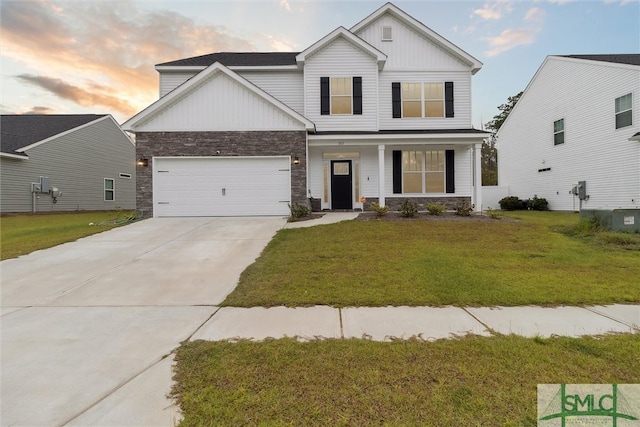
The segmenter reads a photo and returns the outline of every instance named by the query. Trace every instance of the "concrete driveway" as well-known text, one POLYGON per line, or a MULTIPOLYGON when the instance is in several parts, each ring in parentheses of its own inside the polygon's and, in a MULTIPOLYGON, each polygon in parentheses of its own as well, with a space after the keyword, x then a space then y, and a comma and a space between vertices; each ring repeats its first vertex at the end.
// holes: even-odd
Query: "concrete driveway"
POLYGON ((236 285, 240 273, 255 259, 277 231, 285 225, 285 218, 169 218, 146 220, 19 258, 0 262, 2 352, 0 425, 138 425, 171 426, 180 418, 166 397, 171 385, 172 350, 195 333, 217 310, 217 306, 236 285))

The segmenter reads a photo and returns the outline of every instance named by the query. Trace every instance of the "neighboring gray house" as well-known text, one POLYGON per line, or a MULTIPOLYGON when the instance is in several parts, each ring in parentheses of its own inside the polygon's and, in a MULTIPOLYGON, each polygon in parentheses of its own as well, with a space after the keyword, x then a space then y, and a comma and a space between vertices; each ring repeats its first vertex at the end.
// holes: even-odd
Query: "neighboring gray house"
POLYGON ((482 207, 480 161, 482 142, 489 134, 472 127, 471 100, 472 76, 482 68, 481 62, 389 2, 349 29, 337 28, 301 52, 221 52, 163 63, 156 66, 160 79, 160 99, 124 123, 123 129, 136 134, 137 157, 147 162, 138 168, 138 209, 155 217, 193 216, 287 215, 291 203, 310 204, 315 209, 367 209, 373 201, 396 208, 407 198, 417 203, 440 202, 453 208, 463 203, 482 207))
POLYGON ((80 115, 2 115, 0 125, 0 212, 38 212, 92 210, 135 209, 136 204, 135 195, 136 182, 135 159, 135 146, 111 115, 84 114, 80 115))

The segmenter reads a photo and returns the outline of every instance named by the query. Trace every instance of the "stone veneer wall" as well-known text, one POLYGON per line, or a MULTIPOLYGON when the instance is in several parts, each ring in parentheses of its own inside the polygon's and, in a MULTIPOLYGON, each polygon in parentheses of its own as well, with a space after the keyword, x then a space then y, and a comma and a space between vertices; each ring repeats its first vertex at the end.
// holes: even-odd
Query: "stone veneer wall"
MULTIPOLYGON (((397 211, 400 209, 400 205, 407 199, 417 204, 420 211, 426 210, 426 205, 429 203, 437 203, 445 205, 448 210, 453 210, 464 202, 471 206, 471 197, 463 197, 457 196, 455 197, 385 197, 385 204, 393 211, 397 211)), ((371 203, 378 202, 379 198, 367 198, 364 208, 366 212, 371 210, 371 203)))
POLYGON ((276 156, 280 155, 291 156, 298 156, 301 162, 297 165, 291 165, 291 202, 310 206, 307 194, 306 160, 306 131, 251 131, 243 132, 225 131, 223 132, 142 132, 136 134, 136 158, 146 158, 149 162, 148 167, 137 167, 137 184, 136 199, 138 211, 145 217, 153 216, 152 171, 152 157, 187 156, 276 156))

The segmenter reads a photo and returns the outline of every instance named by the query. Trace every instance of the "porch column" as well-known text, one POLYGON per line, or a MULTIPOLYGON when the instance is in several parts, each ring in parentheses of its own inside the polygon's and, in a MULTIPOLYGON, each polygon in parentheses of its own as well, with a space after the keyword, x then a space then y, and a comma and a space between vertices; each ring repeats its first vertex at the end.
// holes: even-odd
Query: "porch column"
POLYGON ((385 160, 384 156, 385 152, 385 145, 381 143, 378 147, 378 153, 379 169, 378 173, 379 189, 379 202, 378 202, 380 206, 385 206, 385 160))
POLYGON ((482 209, 482 171, 481 169, 482 143, 478 143, 474 145, 474 199, 473 203, 475 206, 475 211, 479 213, 482 209))

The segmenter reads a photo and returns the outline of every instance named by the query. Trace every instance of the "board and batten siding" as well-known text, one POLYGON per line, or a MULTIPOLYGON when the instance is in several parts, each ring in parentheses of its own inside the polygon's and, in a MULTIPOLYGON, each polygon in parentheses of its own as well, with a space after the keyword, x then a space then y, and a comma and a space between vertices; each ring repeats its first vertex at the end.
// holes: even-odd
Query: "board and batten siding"
POLYGON ((139 126, 139 131, 259 131, 282 130, 296 130, 305 129, 303 124, 223 73, 220 72, 212 76, 201 84, 184 94, 184 96, 139 126))
POLYGON ((303 75, 302 71, 251 71, 241 70, 236 72, 255 85, 291 108, 300 114, 304 114, 304 100, 303 75))
POLYGON ((389 130, 412 129, 463 129, 472 127, 471 104, 471 71, 445 72, 433 72, 427 71, 419 72, 413 71, 409 72, 391 71, 386 71, 381 72, 379 78, 379 123, 380 129, 389 130), (419 83, 443 83, 449 81, 454 83, 454 117, 448 118, 393 118, 392 103, 392 82, 419 83))
POLYGON ((551 210, 578 210, 580 201, 570 193, 571 187, 581 181, 585 181, 589 200, 583 202, 582 207, 588 209, 640 208, 640 142, 628 140, 640 130, 640 67, 622 66, 601 62, 549 57, 537 73, 498 135, 499 182, 501 186, 509 186, 509 194, 524 198, 536 196, 547 198, 551 210), (633 102, 633 125, 615 130, 615 99, 632 92, 633 102), (564 119, 565 143, 554 146, 553 128, 554 121, 564 119))
POLYGON ((3 212, 32 212, 31 182, 39 182, 39 176, 48 176, 51 187, 57 187, 62 193, 55 204, 49 194, 38 194, 36 200, 36 212, 91 210, 136 209, 136 194, 135 147, 111 120, 102 120, 91 125, 66 134, 28 150, 29 160, 0 158, 0 205, 3 212), (113 178, 115 185, 115 201, 104 201, 104 178, 113 178), (131 179, 120 178, 119 173, 131 174, 131 179))
POLYGON ((163 71, 159 73, 159 96, 162 97, 198 73, 197 71, 173 72, 163 71))
POLYGON ((305 61, 304 72, 305 96, 305 117, 315 123, 317 131, 373 131, 378 130, 377 118, 378 92, 378 71, 376 59, 351 43, 340 37, 314 54, 305 61), (320 77, 355 77, 362 76, 362 115, 321 115, 320 90, 320 77))
POLYGON ((470 67, 462 62, 457 58, 391 15, 385 14, 355 34, 389 56, 385 65, 385 71, 414 71, 419 70, 442 71, 469 71, 470 67), (392 41, 382 41, 382 30, 383 26, 390 26, 392 30, 392 41))

